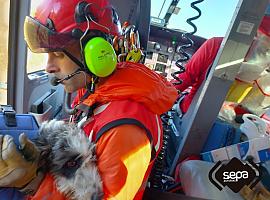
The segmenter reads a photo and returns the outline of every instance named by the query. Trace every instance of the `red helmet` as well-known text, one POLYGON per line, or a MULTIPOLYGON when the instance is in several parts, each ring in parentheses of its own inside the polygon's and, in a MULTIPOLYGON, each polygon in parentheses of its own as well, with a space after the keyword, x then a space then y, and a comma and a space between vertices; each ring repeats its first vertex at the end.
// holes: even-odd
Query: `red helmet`
POLYGON ((121 34, 121 26, 116 12, 107 0, 40 0, 39 2, 33 18, 28 16, 26 17, 24 25, 24 35, 29 48, 34 52, 44 52, 57 51, 63 49, 66 45, 79 39, 86 30, 98 30, 106 34, 117 35, 121 34))

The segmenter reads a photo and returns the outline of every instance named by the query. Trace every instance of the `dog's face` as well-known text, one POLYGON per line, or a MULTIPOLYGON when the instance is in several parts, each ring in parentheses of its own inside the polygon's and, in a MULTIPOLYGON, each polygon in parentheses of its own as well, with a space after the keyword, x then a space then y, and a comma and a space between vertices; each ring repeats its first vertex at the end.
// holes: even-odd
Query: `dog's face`
POLYGON ((43 123, 40 129, 40 134, 35 143, 41 151, 41 162, 45 162, 44 168, 52 173, 55 178, 58 189, 61 192, 71 199, 82 200, 93 200, 102 199, 102 184, 96 165, 94 150, 94 146, 80 129, 74 125, 68 124, 62 121, 53 120, 48 122, 43 123))

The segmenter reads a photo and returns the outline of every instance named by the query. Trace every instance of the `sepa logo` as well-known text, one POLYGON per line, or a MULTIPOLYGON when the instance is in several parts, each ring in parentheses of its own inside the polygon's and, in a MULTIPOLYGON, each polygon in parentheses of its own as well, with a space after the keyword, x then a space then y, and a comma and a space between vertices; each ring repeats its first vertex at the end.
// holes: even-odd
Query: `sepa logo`
POLYGON ((234 158, 233 157, 226 165, 221 163, 221 161, 217 162, 215 166, 210 170, 209 175, 209 180, 220 190, 221 190, 226 186, 228 186, 232 191, 236 193, 240 191, 245 185, 250 185, 251 190, 260 180, 260 174, 258 166, 253 162, 252 161, 248 161, 244 163, 239 160, 240 159, 234 158))
POLYGON ((229 172, 225 171, 224 173, 223 171, 223 181, 226 182, 238 182, 238 180, 244 179, 248 179, 248 171, 235 171, 237 172, 233 171, 229 172))

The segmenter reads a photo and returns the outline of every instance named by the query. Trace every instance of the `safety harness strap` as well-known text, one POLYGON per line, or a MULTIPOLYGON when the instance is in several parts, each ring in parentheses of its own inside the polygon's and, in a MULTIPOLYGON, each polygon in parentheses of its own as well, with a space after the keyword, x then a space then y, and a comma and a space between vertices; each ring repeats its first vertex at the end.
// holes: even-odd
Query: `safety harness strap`
POLYGON ((156 152, 153 144, 153 140, 152 135, 149 129, 148 129, 139 121, 135 119, 131 118, 121 118, 123 119, 118 119, 114 121, 110 122, 102 127, 96 134, 95 143, 100 139, 102 135, 112 128, 122 125, 128 124, 132 125, 136 125, 145 130, 148 138, 150 142, 152 150, 151 155, 151 161, 155 158, 156 152))

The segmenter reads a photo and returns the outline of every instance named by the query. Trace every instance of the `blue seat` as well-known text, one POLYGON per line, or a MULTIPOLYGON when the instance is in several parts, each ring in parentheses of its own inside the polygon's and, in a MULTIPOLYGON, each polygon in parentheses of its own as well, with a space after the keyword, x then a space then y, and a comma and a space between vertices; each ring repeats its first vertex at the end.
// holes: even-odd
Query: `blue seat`
POLYGON ((0 188, 0 200, 23 200, 25 199, 23 194, 16 189, 14 188, 0 188))
MULTIPOLYGON (((28 137, 28 138, 32 140, 36 138, 37 138, 38 134, 39 127, 37 122, 33 116, 28 114, 15 114, 15 112, 0 112, 0 134, 3 135, 11 135, 14 139, 14 140, 17 145, 19 144, 18 137, 21 133, 25 133, 28 137), (7 123, 7 120, 10 120, 11 123, 7 123)), ((0 188, 0 200, 22 200, 24 199, 24 195, 15 188, 0 188)))

